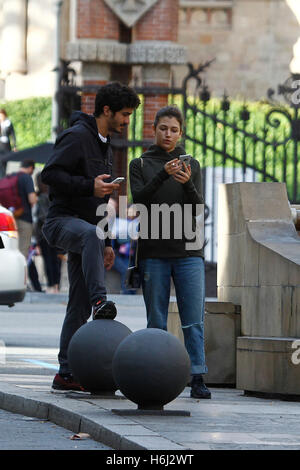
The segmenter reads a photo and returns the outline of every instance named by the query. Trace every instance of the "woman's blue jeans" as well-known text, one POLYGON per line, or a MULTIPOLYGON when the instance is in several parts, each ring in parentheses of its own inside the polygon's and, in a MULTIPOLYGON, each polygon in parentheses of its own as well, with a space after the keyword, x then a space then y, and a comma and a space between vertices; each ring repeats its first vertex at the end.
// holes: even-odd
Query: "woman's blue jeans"
POLYGON ((205 278, 205 269, 203 257, 187 257, 185 258, 160 258, 158 259, 152 258, 140 260, 139 265, 141 274, 143 294, 147 313, 147 327, 167 330, 167 322, 170 292, 170 284, 171 278, 173 278, 176 294, 178 308, 181 321, 185 344, 186 349, 189 355, 191 363, 191 374, 203 374, 207 373, 207 367, 205 363, 204 334, 205 278))

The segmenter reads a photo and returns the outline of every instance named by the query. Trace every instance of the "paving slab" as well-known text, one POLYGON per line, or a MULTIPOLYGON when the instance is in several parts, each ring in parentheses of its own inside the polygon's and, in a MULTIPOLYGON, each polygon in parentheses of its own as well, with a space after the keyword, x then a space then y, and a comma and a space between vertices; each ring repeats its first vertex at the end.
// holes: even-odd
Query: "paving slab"
POLYGON ((233 389, 211 388, 212 400, 196 400, 189 397, 189 388, 185 389, 179 397, 165 406, 166 410, 182 409, 190 411, 190 417, 178 416, 119 416, 110 411, 115 408, 126 409, 136 409, 137 405, 126 399, 118 390, 116 398, 96 398, 89 394, 54 394, 50 392, 52 376, 34 376, 35 380, 30 376, 9 375, 0 377, 0 408, 25 415, 49 420, 76 433, 81 432, 88 433, 94 439, 116 450, 163 450, 185 452, 189 450, 239 450, 288 449, 293 450, 300 449, 300 407, 298 403, 244 396, 243 391, 233 389), (42 390, 39 384, 43 384, 42 390))
MULTIPOLYGON (((275 399, 246 396, 243 390, 232 388, 210 387, 212 394, 211 400, 196 400, 189 397, 190 391, 188 387, 174 400, 165 406, 165 410, 187 410, 191 416, 118 416, 111 409, 137 409, 137 405, 127 399, 118 391, 115 398, 103 398, 88 394, 70 393, 66 395, 52 394, 50 390, 57 363, 57 348, 40 348, 37 364, 34 348, 26 348, 26 356, 21 348, 12 345, 9 352, 9 373, 4 364, 1 368, 0 381, 0 408, 28 416, 49 420, 75 433, 82 432, 89 434, 92 438, 116 450, 132 451, 153 450, 180 453, 214 450, 300 450, 300 402, 286 401, 275 399), (53 365, 53 370, 43 368, 43 360, 48 361, 48 366, 53 365), (20 363, 20 357, 26 357, 29 362, 20 363)), ((120 314, 124 320, 132 320, 133 308, 140 309, 143 304, 140 296, 115 296, 120 306, 120 314)), ((68 297, 62 294, 56 296, 29 294, 25 300, 38 312, 38 303, 45 302, 64 304, 68 297)), ((132 324, 132 330, 141 328, 146 319, 139 314, 132 324)))

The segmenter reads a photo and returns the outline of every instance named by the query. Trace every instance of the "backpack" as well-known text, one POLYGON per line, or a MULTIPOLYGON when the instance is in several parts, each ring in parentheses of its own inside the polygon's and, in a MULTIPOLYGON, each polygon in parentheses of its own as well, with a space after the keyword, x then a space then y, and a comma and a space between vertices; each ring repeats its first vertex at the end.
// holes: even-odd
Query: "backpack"
POLYGON ((23 214, 24 210, 22 200, 19 194, 18 185, 18 178, 20 173, 13 173, 15 174, 8 175, 0 180, 0 202, 3 206, 12 211, 15 217, 19 217, 23 214))

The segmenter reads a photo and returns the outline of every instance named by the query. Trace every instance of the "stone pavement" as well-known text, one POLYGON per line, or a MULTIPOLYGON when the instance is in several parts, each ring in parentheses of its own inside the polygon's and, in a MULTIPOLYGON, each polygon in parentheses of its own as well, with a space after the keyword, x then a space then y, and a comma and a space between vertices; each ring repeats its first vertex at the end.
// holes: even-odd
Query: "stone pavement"
MULTIPOLYGON (((189 388, 185 389, 180 396, 163 408, 167 410, 190 410, 190 417, 180 416, 119 416, 110 410, 115 409, 137 409, 136 405, 128 400, 119 392, 113 397, 99 397, 88 394, 72 393, 64 395, 51 394, 50 389, 53 376, 48 375, 0 374, 0 408, 29 416, 45 419, 64 427, 75 433, 81 432, 88 433, 94 439, 116 450, 166 450, 170 451, 225 450, 300 450, 300 405, 296 402, 245 396, 243 391, 235 389, 210 387, 212 394, 212 400, 196 400, 189 397, 189 388)), ((136 302, 127 296, 126 303, 136 302)))

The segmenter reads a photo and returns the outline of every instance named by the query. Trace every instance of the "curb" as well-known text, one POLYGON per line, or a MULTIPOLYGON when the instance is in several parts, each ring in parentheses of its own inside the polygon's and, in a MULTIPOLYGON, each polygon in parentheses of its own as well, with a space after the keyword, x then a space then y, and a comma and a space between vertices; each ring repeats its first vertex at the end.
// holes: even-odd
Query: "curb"
POLYGON ((75 400, 70 398, 54 395, 46 400, 41 400, 34 397, 37 392, 28 392, 30 396, 26 397, 15 390, 17 387, 1 382, 0 385, 0 408, 7 411, 41 419, 50 421, 77 434, 80 432, 89 434, 92 439, 108 446, 115 450, 133 451, 140 450, 176 450, 183 451, 188 449, 161 436, 157 433, 146 428, 142 425, 123 417, 116 416, 109 410, 101 406, 105 404, 104 400, 99 401, 98 406, 90 402, 88 397, 84 400, 75 400), (70 409, 74 403, 78 411, 70 409), (107 421, 106 425, 100 422, 107 421), (54 399, 57 403, 53 403, 54 399))

